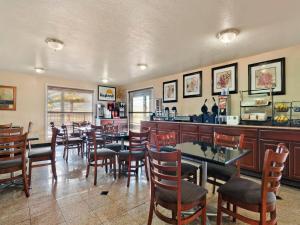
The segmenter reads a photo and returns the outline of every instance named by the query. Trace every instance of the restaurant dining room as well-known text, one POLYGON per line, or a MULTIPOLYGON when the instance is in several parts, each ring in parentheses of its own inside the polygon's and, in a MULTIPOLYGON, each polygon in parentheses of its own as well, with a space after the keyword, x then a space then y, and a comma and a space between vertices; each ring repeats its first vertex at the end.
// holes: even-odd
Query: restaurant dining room
POLYGON ((300 29, 300 0, 254 0, 250 1, 228 0, 87 0, 1 0, 0 5, 0 158, 0 225, 178 225, 300 225, 300 29))

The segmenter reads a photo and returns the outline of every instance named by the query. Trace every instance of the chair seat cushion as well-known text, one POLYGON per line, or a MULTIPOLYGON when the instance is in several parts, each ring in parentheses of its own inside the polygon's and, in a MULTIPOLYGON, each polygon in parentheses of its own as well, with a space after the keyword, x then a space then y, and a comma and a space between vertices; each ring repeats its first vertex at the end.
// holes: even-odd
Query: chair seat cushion
POLYGON ((16 159, 4 161, 0 161, 0 169, 6 169, 14 167, 17 167, 22 168, 22 159, 20 158, 18 159, 16 159))
POLYGON ((116 152, 122 151, 121 150, 121 144, 117 143, 108 143, 110 144, 105 144, 105 148, 111 149, 112 150, 116 152))
MULTIPOLYGON (((198 168, 198 167, 188 163, 182 163, 181 166, 181 175, 184 176, 184 175, 188 176, 188 175, 196 173, 196 172, 198 168)), ((168 162, 166 163, 162 163, 162 165, 169 166, 175 166, 176 164, 176 162, 168 162)), ((175 175, 176 172, 170 171, 167 174, 171 175, 175 175)))
MULTIPOLYGON (((188 204, 196 201, 201 199, 206 196, 207 190, 191 182, 190 182, 183 180, 181 182, 182 193, 181 191, 181 200, 182 204, 188 204)), ((155 190, 155 197, 163 202, 176 204, 177 202, 177 192, 175 191, 165 189, 161 187, 157 186, 155 190)), ((162 182, 171 185, 175 185, 175 182, 170 181, 164 182, 164 181, 162 182)))
POLYGON ((41 149, 37 150, 31 150, 28 154, 28 158, 32 158, 41 157, 49 156, 50 158, 51 154, 51 149, 41 149))
MULTIPOLYGON (((116 153, 112 150, 105 148, 100 148, 102 149, 98 149, 97 152, 97 156, 102 157, 112 157, 116 155, 116 153)), ((90 154, 90 159, 93 159, 94 157, 94 151, 91 151, 90 154)))
MULTIPOLYGON (((225 196, 233 200, 238 201, 242 203, 255 204, 260 204, 261 202, 261 185, 253 181, 247 179, 239 178, 233 178, 219 188, 218 192, 222 194, 222 196, 225 196)), ((273 192, 269 192, 267 195, 267 203, 274 203, 276 200, 276 196, 273 192)))
POLYGON ((210 177, 214 177, 223 181, 227 181, 233 176, 236 174, 237 174, 237 168, 234 166, 228 165, 230 166, 224 166, 212 163, 208 163, 207 166, 207 176, 210 177))
POLYGON ((68 140, 68 142, 82 142, 82 138, 78 137, 69 137, 68 140))
MULTIPOLYGON (((131 151, 131 155, 133 159, 141 160, 142 159, 145 157, 145 152, 143 151, 131 151)), ((120 151, 119 154, 119 159, 122 160, 127 160, 129 156, 130 152, 129 150, 123 150, 125 151, 120 151)))

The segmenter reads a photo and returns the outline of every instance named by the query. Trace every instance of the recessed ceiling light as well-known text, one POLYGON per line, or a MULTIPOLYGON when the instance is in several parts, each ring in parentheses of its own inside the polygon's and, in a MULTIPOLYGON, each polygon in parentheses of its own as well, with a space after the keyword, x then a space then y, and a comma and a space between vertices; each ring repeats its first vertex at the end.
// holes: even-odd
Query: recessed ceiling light
POLYGON ((104 83, 108 83, 108 79, 102 79, 103 84, 104 83))
POLYGON ((64 43, 61 41, 57 39, 53 38, 48 38, 44 41, 47 43, 48 47, 55 50, 55 51, 62 50, 64 46, 64 43))
POLYGON ((236 39, 236 38, 240 31, 239 30, 234 28, 229 28, 231 29, 227 29, 222 31, 217 34, 217 38, 224 43, 229 43, 236 39))
POLYGON ((147 69, 148 65, 146 64, 137 64, 138 67, 142 70, 143 70, 147 69))
POLYGON ((35 67, 34 70, 35 68, 35 72, 41 74, 45 72, 45 69, 41 67, 35 67))

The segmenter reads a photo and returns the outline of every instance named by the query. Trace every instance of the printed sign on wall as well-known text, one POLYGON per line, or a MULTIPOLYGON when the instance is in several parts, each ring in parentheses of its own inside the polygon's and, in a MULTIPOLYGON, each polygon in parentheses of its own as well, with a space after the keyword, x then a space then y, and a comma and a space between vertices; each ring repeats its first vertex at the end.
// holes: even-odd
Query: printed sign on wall
POLYGON ((103 86, 99 85, 98 88, 98 100, 101 101, 115 101, 116 99, 116 88, 114 87, 103 86))

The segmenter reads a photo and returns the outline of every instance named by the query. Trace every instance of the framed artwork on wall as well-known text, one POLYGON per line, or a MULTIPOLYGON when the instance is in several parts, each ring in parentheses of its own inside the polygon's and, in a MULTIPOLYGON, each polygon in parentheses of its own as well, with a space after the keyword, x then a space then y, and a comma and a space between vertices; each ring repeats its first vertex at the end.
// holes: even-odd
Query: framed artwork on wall
POLYGON ((202 95, 202 71, 197 71, 199 72, 195 72, 183 75, 183 98, 197 97, 201 97, 202 95))
POLYGON ((212 95, 217 95, 221 94, 222 90, 227 89, 228 89, 230 95, 231 94, 237 93, 238 89, 238 78, 237 80, 238 74, 238 64, 236 63, 232 63, 234 64, 230 64, 218 67, 212 68, 212 95))
POLYGON ((98 85, 98 101, 116 101, 116 89, 115 87, 111 87, 107 86, 98 85))
POLYGON ((171 81, 163 82, 163 102, 166 103, 173 102, 177 102, 178 88, 177 80, 173 80, 171 81))
POLYGON ((8 86, 0 85, 0 110, 10 110, 15 111, 16 109, 16 87, 12 86, 8 86))
POLYGON ((255 93, 268 93, 272 87, 274 95, 285 95, 285 58, 279 58, 267 61, 252 64, 248 65, 248 84, 249 94, 255 91, 255 93))

